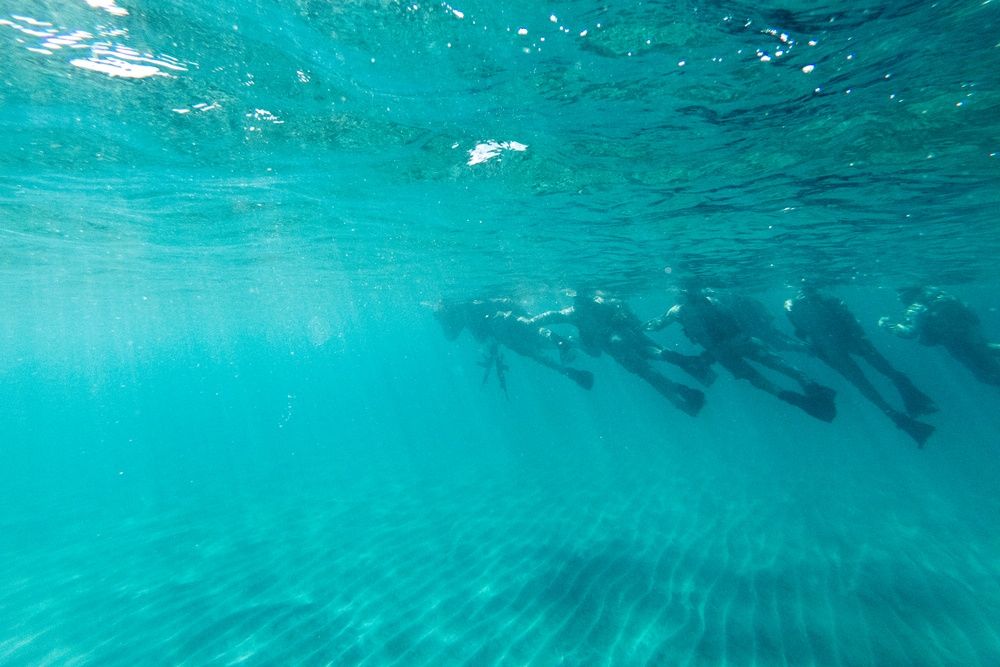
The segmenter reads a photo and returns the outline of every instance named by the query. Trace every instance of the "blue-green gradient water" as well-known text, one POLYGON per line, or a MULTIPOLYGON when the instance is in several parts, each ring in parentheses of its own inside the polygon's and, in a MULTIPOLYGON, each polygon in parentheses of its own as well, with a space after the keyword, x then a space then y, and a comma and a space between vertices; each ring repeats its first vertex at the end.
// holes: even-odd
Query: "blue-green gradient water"
MULTIPOLYGON (((0 665, 1000 665, 1000 388, 982 384, 945 352, 879 332, 878 317, 902 314, 896 287, 938 284, 971 304, 991 340, 1000 341, 1000 4, 986 0, 943 2, 455 2, 272 0, 1 0, 0 25, 0 665), (937 402, 936 432, 921 450, 850 385, 814 358, 788 353, 788 359, 837 392, 838 418, 826 425, 720 371, 699 417, 688 417, 605 356, 575 361, 597 377, 592 392, 510 353, 506 397, 493 379, 482 385, 481 346, 468 334, 449 344, 429 308, 442 299, 514 297, 531 313, 568 306, 572 291, 598 287, 627 300, 642 318, 658 317, 691 283, 754 293, 790 333, 781 305, 804 279, 845 299, 878 349, 937 402)), ((678 330, 655 335, 669 349, 698 353, 678 330)))

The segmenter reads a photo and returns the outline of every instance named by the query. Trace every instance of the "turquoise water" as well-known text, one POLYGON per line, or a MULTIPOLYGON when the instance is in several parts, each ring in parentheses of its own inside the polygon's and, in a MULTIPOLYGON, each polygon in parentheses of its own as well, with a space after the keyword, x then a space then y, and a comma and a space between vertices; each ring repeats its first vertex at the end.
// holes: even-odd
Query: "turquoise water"
MULTIPOLYGON (((941 285, 972 305, 991 340, 999 341, 1000 9, 996 3, 470 3, 6 0, 0 12, 0 665, 1000 665, 1000 389, 980 383, 944 351, 882 334, 877 319, 902 314, 895 288, 916 283, 941 285), (698 418, 686 416, 606 356, 574 361, 597 378, 591 392, 511 352, 506 391, 482 379, 481 346, 468 334, 448 343, 428 307, 444 299, 513 297, 532 313, 569 305, 571 291, 598 287, 626 299, 643 319, 661 315, 690 283, 754 293, 790 334, 781 305, 807 279, 847 302, 878 349, 938 403, 934 435, 921 450, 843 379, 811 356, 785 357, 837 392, 837 419, 826 425, 720 371, 698 418)), ((671 350, 698 352, 677 330, 654 335, 671 350)), ((666 376, 698 386, 665 364, 666 376)))

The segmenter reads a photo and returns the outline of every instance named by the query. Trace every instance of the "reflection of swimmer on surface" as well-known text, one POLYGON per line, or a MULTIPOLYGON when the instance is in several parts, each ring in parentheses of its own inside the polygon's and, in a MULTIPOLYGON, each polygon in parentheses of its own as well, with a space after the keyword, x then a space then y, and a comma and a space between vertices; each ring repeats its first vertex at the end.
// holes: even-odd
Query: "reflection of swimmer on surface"
POLYGON ((694 343, 703 347, 711 358, 730 371, 735 378, 748 380, 754 387, 764 391, 822 421, 831 422, 835 416, 834 391, 811 380, 799 369, 787 363, 760 340, 747 334, 742 328, 736 315, 709 290, 683 290, 680 303, 674 306, 662 316, 645 324, 647 330, 659 331, 675 322, 679 322, 686 336, 694 343), (750 360, 791 378, 802 387, 802 394, 781 388, 749 364, 750 360))
POLYGON ((903 322, 893 324, 887 316, 880 319, 879 324, 881 328, 903 338, 914 339, 923 345, 930 346, 941 345, 958 361, 964 365, 983 383, 1000 386, 1000 344, 989 343, 982 331, 980 320, 969 306, 950 294, 933 287, 914 287, 899 290, 900 299, 907 307, 903 322))
POLYGON ((857 320, 842 301, 834 296, 823 294, 811 287, 804 287, 794 298, 786 301, 785 308, 797 336, 808 343, 813 353, 853 384, 870 401, 886 414, 898 428, 910 435, 921 447, 935 430, 933 426, 917 421, 911 417, 938 411, 931 399, 917 389, 906 375, 892 367, 889 361, 875 349, 857 320), (851 355, 862 357, 877 371, 883 374, 894 384, 903 400, 907 414, 892 408, 867 378, 851 355))
POLYGON ((544 313, 528 320, 534 327, 568 322, 578 330, 580 346, 588 354, 596 357, 605 352, 624 368, 643 379, 678 408, 692 416, 696 416, 706 402, 703 392, 672 381, 652 368, 650 360, 666 361, 676 364, 706 384, 710 384, 716 376, 704 359, 684 355, 662 348, 642 331, 642 322, 625 302, 605 296, 599 292, 576 295, 573 306, 563 310, 544 313))
POLYGON ((445 303, 436 306, 434 315, 441 325, 448 340, 455 341, 464 329, 468 329, 478 342, 489 345, 487 377, 491 366, 496 368, 498 380, 505 389, 505 377, 503 373, 506 368, 499 350, 500 345, 570 378, 583 388, 589 390, 593 385, 593 374, 588 371, 572 368, 557 362, 545 354, 548 350, 558 351, 562 360, 570 356, 570 341, 558 335, 528 323, 526 311, 510 299, 490 299, 445 303))

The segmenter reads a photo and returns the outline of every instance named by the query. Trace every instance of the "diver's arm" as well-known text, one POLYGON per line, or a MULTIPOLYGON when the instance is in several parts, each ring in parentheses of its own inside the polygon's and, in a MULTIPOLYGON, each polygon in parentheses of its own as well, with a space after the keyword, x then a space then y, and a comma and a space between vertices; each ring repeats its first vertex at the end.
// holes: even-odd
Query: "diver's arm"
POLYGON ((774 327, 774 338, 764 345, 770 345, 780 350, 807 353, 809 350, 809 346, 797 339, 774 327))
POLYGON ((575 310, 571 307, 557 311, 548 311, 527 319, 522 317, 518 319, 532 325, 540 327, 556 324, 569 323, 575 310))
POLYGON ((538 335, 550 341, 557 346, 566 345, 575 345, 575 338, 569 335, 565 335, 557 333, 546 327, 539 327, 537 331, 538 335))
POLYGON ((926 306, 914 304, 907 309, 904 318, 903 322, 893 324, 889 317, 882 317, 879 321, 879 328, 905 339, 914 339, 918 337, 918 327, 917 323, 918 319, 926 310, 926 306))
POLYGON ((894 324, 891 322, 889 317, 882 317, 879 321, 879 328, 895 335, 901 338, 912 339, 917 337, 916 327, 911 324, 898 323, 894 324))
POLYGON ((809 342, 809 337, 805 331, 799 326, 794 315, 794 299, 787 299, 784 304, 784 308, 791 324, 792 324, 795 337, 803 341, 809 342))
POLYGON ((682 306, 679 304, 674 306, 663 315, 647 322, 643 325, 643 329, 647 331, 660 331, 673 323, 679 319, 680 313, 682 306))

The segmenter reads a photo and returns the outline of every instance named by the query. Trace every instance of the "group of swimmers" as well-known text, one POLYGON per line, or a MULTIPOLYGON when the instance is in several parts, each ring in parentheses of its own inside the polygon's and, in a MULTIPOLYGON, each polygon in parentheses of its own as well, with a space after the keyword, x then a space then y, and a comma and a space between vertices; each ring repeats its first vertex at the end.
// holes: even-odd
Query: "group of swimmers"
MULTIPOLYGON (((532 315, 512 299, 500 298, 439 303, 434 310, 448 340, 456 340, 465 328, 486 347, 484 383, 493 371, 506 392, 502 346, 564 375, 588 391, 593 385, 593 373, 570 366, 578 348, 594 358, 606 354, 628 371, 642 378, 676 407, 695 417, 706 403, 703 391, 672 380, 655 369, 651 361, 672 363, 706 387, 718 377, 711 366, 717 363, 731 374, 826 423, 836 418, 835 391, 813 380, 781 356, 781 352, 809 353, 840 373, 921 447, 936 429, 917 418, 937 412, 936 404, 876 349, 859 322, 841 299, 807 285, 783 305, 794 331, 794 338, 778 329, 763 304, 750 296, 707 289, 682 289, 678 303, 659 317, 644 323, 624 301, 595 290, 575 295, 572 307, 532 315), (686 355, 665 348, 648 335, 675 323, 680 325, 686 337, 705 351, 698 355, 686 355), (855 358, 860 357, 895 386, 903 403, 902 411, 892 407, 865 375, 855 358), (783 387, 765 376, 751 362, 785 376, 797 384, 797 390, 783 387), (559 334, 549 327, 565 323, 576 329, 576 336, 559 334)), ((901 289, 898 294, 907 308, 902 322, 894 323, 884 316, 878 324, 883 330, 928 346, 941 345, 982 382, 1000 387, 1000 344, 988 343, 975 312, 957 298, 932 286, 901 289)))

